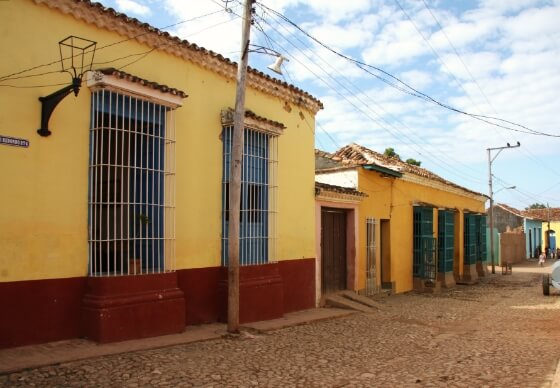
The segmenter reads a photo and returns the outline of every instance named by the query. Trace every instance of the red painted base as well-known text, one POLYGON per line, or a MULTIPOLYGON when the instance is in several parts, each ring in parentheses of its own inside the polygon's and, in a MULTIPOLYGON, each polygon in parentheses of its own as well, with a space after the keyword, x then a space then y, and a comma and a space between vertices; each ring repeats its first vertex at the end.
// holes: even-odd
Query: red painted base
POLYGON ((214 322, 218 322, 219 313, 221 304, 218 298, 218 285, 221 279, 221 267, 208 267, 210 268, 185 269, 177 271, 179 288, 184 292, 185 300, 186 325, 194 325, 214 322))
POLYGON ((80 337, 80 305, 86 286, 86 278, 67 278, 65 279, 51 279, 11 282, 0 282, 0 348, 13 347, 80 337))
POLYGON ((82 320, 83 336, 102 343, 149 337, 182 332, 185 326, 185 302, 183 293, 178 287, 176 273, 164 273, 166 274, 88 278, 86 295, 84 296, 82 308, 82 320))
MULTIPOLYGON (((245 323, 278 318, 282 317, 284 308, 283 284, 279 272, 278 263, 253 266, 244 266, 240 267, 239 281, 239 299, 239 319, 240 323, 245 323)), ((220 270, 222 278, 218 288, 218 295, 221 302, 219 320, 222 322, 227 322, 227 297, 228 289, 227 278, 228 274, 226 266, 220 270)))
MULTIPOLYGON (((100 342, 109 342, 181 332, 186 325, 214 322, 227 319, 227 268, 213 267, 208 268, 180 270, 175 273, 149 275, 89 278, 50 279, 0 283, 0 348, 4 348, 55 341, 84 336, 100 342)), ((311 308, 315 306, 315 258, 284 261, 268 265, 242 267, 240 274, 241 291, 240 313, 241 323, 277 318, 288 312, 311 308)))

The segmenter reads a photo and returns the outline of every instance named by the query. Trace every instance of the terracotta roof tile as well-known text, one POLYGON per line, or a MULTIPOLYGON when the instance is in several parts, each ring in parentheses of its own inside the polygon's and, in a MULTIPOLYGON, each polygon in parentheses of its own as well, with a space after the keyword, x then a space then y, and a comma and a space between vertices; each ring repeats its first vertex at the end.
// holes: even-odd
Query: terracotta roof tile
POLYGON ((163 93, 169 93, 184 98, 189 97, 186 93, 178 89, 172 88, 166 85, 159 84, 155 82, 146 80, 117 69, 113 68, 106 68, 102 69, 96 70, 103 74, 113 76, 146 86, 160 91, 163 93))
POLYGON ((521 211, 527 217, 536 218, 547 222, 550 218, 550 221, 560 221, 560 208, 547 208, 543 209, 532 209, 521 211))
MULTIPOLYGON (((89 0, 33 0, 34 2, 47 5, 49 7, 57 9, 64 13, 72 15, 77 18, 96 25, 101 28, 117 31, 122 34, 144 42, 148 40, 150 35, 164 39, 168 43, 155 46, 171 50, 174 44, 179 48, 195 51, 208 58, 213 58, 227 67, 232 67, 226 73, 235 77, 237 64, 224 56, 190 42, 183 40, 157 28, 129 16, 114 9, 89 0), (144 32, 139 34, 130 27, 136 27, 144 32), (106 17, 112 21, 101 20, 101 16, 106 17)), ((322 102, 300 88, 275 78, 258 70, 248 67, 247 70, 249 75, 256 76, 269 82, 257 82, 258 86, 263 90, 270 92, 276 91, 280 88, 284 88, 296 94, 295 101, 307 102, 307 106, 311 106, 317 111, 324 108, 322 102), (275 86, 271 87, 270 83, 275 86)))
POLYGON ((277 122, 258 115, 250 110, 245 110, 245 116, 248 117, 252 118, 258 121, 263 122, 272 126, 273 126, 277 127, 281 129, 285 129, 286 127, 283 123, 277 122))
POLYGON ((512 214, 516 215, 516 216, 524 218, 525 216, 522 211, 504 204, 499 203, 495 203, 494 206, 499 207, 507 211, 512 214))
POLYGON ((316 190, 324 190, 338 193, 347 194, 364 197, 365 197, 369 196, 367 194, 359 191, 352 188, 344 187, 317 182, 315 182, 315 186, 316 190))
POLYGON ((431 180, 436 181, 467 192, 473 194, 480 196, 485 196, 485 195, 466 188, 447 180, 428 170, 418 166, 411 165, 397 158, 389 157, 355 143, 343 147, 334 153, 333 152, 332 156, 341 158, 343 163, 358 165, 366 165, 370 164, 375 165, 403 173, 409 173, 431 180))

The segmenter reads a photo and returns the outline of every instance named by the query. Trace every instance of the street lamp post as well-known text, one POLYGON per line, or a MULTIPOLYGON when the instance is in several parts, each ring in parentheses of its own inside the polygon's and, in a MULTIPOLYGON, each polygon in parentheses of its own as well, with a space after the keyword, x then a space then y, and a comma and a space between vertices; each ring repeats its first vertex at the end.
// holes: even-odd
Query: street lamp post
POLYGON ((494 227, 493 208, 493 199, 492 176, 492 163, 501 152, 505 149, 515 148, 520 147, 520 143, 518 141, 517 144, 512 146, 508 142, 506 146, 502 147, 487 148, 488 158, 489 184, 489 196, 490 200, 489 209, 490 233, 490 251, 491 260, 492 274, 495 274, 495 268, 494 245, 494 238, 493 231, 494 227), (495 150, 499 151, 492 157, 490 152, 495 150))

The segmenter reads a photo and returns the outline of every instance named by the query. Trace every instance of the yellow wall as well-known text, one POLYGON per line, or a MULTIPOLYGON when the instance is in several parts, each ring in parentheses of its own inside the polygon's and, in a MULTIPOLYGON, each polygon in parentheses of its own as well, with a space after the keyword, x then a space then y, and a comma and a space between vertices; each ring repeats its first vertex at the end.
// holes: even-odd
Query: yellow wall
MULTIPOLYGON (((462 241, 463 229, 462 214, 464 210, 484 213, 484 202, 471 197, 447 192, 436 188, 398 178, 383 177, 378 172, 359 169, 359 190, 369 195, 360 203, 359 238, 358 290, 365 287, 366 240, 365 227, 367 217, 372 217, 376 219, 390 219, 390 231, 391 281, 395 282, 397 292, 404 292, 412 289, 413 239, 413 204, 420 202, 428 203, 435 206, 434 213, 434 237, 437 237, 437 207, 459 209, 460 219, 455 218, 456 224, 456 255, 462 255, 462 246, 457 250, 457 243, 462 241)), ((377 244, 377 260, 379 268, 381 253, 381 244, 377 244)), ((380 226, 376 230, 376 241, 381 241, 380 226)), ((379 269, 377 283, 381 282, 379 269)))
POLYGON ((555 231, 556 241, 556 248, 560 247, 560 221, 550 221, 550 228, 548 221, 544 221, 542 224, 542 242, 543 242, 542 246, 543 252, 546 247, 548 247, 548 242, 546 238, 546 233, 549 229, 555 231))
MULTIPOLYGON (((51 136, 45 139, 36 133, 40 123, 40 105, 38 97, 47 95, 69 83, 70 75, 59 73, 59 41, 72 34, 98 42, 94 68, 123 66, 140 58, 138 54, 147 53, 151 48, 132 40, 110 47, 103 47, 124 40, 123 36, 102 30, 46 7, 19 0, 0 3, 0 39, 4 60, 0 61, 0 77, 39 65, 56 61, 53 65, 41 67, 32 73, 52 73, 30 78, 0 81, 0 85, 14 85, 21 88, 0 87, 0 135, 22 138, 31 141, 28 149, 0 145, 0 164, 3 178, 0 191, 0 282, 8 281, 83 276, 87 274, 88 249, 87 234, 88 146, 89 140, 90 92, 85 83, 78 97, 70 95, 58 105, 50 120, 51 136), (62 85, 33 88, 20 87, 55 84, 62 85)), ((176 207, 177 269, 218 266, 220 257, 222 151, 220 110, 234 106, 235 82, 171 55, 155 51, 123 69, 131 74, 185 91, 189 96, 176 111, 176 184, 176 207)), ((314 115, 310 112, 294 105, 290 113, 283 109, 285 101, 253 90, 247 90, 246 107, 261 116, 283 123, 287 127, 279 140, 278 259, 283 260, 314 256, 314 115)))

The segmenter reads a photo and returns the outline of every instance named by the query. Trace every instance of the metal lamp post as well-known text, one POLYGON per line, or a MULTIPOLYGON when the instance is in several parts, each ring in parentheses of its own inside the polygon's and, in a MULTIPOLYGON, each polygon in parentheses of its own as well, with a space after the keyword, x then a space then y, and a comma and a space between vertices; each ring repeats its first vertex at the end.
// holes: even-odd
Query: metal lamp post
POLYGON ((508 142, 506 146, 502 147, 487 148, 488 158, 489 184, 489 196, 490 200, 489 209, 490 233, 490 251, 491 260, 492 274, 495 274, 495 268, 494 245, 494 236, 493 231, 494 227, 493 208, 493 199, 492 176, 492 163, 501 152, 505 149, 515 148, 520 147, 520 142, 517 142, 517 144, 512 146, 508 142), (492 158, 491 151, 497 150, 498 151, 492 158))

